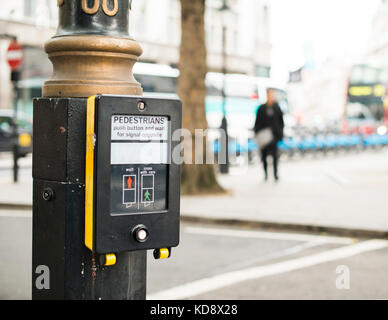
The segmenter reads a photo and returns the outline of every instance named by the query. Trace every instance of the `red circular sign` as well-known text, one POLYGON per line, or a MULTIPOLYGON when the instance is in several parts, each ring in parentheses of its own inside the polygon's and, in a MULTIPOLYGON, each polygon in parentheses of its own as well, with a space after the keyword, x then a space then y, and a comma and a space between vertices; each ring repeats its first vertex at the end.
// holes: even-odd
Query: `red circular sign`
POLYGON ((15 40, 13 40, 10 44, 7 51, 7 61, 12 71, 16 71, 19 67, 21 64, 23 60, 23 49, 21 45, 15 40))

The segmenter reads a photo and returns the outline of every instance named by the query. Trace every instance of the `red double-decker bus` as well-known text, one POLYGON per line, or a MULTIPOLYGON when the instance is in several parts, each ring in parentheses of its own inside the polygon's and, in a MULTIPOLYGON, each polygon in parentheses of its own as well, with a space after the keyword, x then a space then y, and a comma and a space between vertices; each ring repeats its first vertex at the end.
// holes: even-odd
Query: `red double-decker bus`
POLYGON ((376 132, 379 127, 384 123, 388 124, 388 111, 387 82, 386 73, 383 68, 374 67, 366 64, 353 65, 350 71, 347 92, 347 96, 344 117, 344 131, 351 133, 371 134, 376 132))
POLYGON ((344 125, 343 130, 349 133, 373 134, 384 122, 388 123, 388 113, 387 82, 386 73, 383 68, 375 67, 365 64, 353 65, 350 71, 347 92, 347 96, 344 117, 344 125))

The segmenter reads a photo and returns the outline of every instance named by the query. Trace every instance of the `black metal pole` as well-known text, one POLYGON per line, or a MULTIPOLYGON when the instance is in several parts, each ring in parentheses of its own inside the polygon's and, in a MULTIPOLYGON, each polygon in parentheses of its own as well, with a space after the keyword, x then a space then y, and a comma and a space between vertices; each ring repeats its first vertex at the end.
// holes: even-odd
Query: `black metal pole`
POLYGON ((222 108, 223 116, 221 124, 221 129, 225 135, 225 139, 221 139, 221 145, 220 152, 225 155, 225 163, 220 164, 220 172, 223 174, 229 174, 229 152, 228 143, 229 145, 228 128, 226 114, 226 76, 227 72, 226 61, 226 38, 227 32, 225 24, 222 29, 222 53, 223 65, 222 70, 223 76, 222 99, 222 108))
MULTIPOLYGON (((104 8, 105 1, 75 1, 64 0, 58 1, 59 11, 59 26, 57 35, 46 44, 46 48, 55 70, 53 77, 60 75, 60 81, 47 81, 43 90, 45 97, 34 100, 33 169, 33 251, 32 274, 32 299, 142 300, 146 295, 146 251, 117 253, 117 261, 114 266, 106 267, 99 263, 100 257, 90 251, 84 244, 85 224, 85 173, 86 111, 87 97, 94 94, 105 93, 100 91, 105 85, 101 68, 108 74, 107 79, 116 80, 117 74, 111 70, 121 71, 122 65, 129 68, 123 72, 131 80, 131 69, 135 59, 141 51, 135 41, 131 40, 128 33, 129 13, 129 0, 110 1, 104 8), (51 85, 48 91, 47 82, 51 85)), ((133 79, 128 85, 119 79, 113 82, 128 90, 128 94, 136 94, 141 88, 133 79)), ((115 85, 106 88, 114 92, 115 85)))
POLYGON ((20 75, 20 71, 12 71, 11 75, 11 79, 13 86, 13 109, 14 113, 13 118, 13 182, 16 183, 18 182, 18 174, 19 168, 18 164, 19 154, 19 144, 18 137, 19 139, 18 128, 18 107, 19 93, 18 82, 20 75))

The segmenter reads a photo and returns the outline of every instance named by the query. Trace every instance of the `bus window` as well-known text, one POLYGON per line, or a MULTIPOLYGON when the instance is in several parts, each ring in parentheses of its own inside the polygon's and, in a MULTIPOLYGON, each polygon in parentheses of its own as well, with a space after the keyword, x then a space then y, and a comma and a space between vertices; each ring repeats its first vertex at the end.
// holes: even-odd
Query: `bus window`
POLYGON ((177 89, 177 78, 173 77, 155 76, 151 75, 139 74, 135 74, 135 76, 136 80, 142 84, 143 90, 144 92, 159 93, 176 93, 177 89))
POLYGON ((364 69, 364 79, 363 79, 365 83, 374 83, 379 81, 378 72, 378 70, 371 68, 368 68, 364 69))
POLYGON ((346 113, 347 119, 356 119, 363 120, 371 118, 378 121, 384 117, 384 113, 383 98, 385 94, 386 86, 384 79, 386 76, 383 69, 362 64, 364 65, 356 65, 352 67, 350 74, 348 86, 346 113))

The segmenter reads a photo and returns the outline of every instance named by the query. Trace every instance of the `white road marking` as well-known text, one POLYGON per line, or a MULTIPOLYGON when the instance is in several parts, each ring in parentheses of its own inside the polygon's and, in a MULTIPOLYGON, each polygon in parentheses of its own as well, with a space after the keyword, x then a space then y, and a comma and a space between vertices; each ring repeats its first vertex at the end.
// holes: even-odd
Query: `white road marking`
POLYGON ((179 300, 197 296, 205 293, 246 281, 284 273, 309 267, 328 262, 351 257, 363 253, 388 247, 388 241, 384 240, 371 240, 355 244, 330 250, 320 253, 273 264, 245 269, 218 275, 192 282, 163 291, 158 293, 152 294, 147 297, 148 300, 179 300))
POLYGON ((310 242, 304 242, 295 246, 282 250, 271 253, 263 256, 259 258, 246 260, 240 262, 232 265, 227 268, 219 270, 219 273, 227 272, 238 269, 247 268, 255 264, 262 263, 266 261, 281 258, 302 252, 305 250, 319 246, 324 245, 326 241, 318 239, 319 240, 308 241, 310 242))
POLYGON ((246 230, 239 230, 219 228, 188 227, 184 227, 185 232, 192 234, 197 234, 217 236, 237 237, 242 238, 255 238, 276 240, 295 241, 309 241, 322 240, 326 243, 347 244, 353 244, 356 240, 351 238, 341 237, 328 236, 312 235, 281 232, 254 231, 246 230))
POLYGON ((351 182, 343 176, 339 174, 339 173, 334 170, 330 168, 329 168, 325 170, 326 175, 337 183, 342 186, 347 186, 351 185, 351 182))

